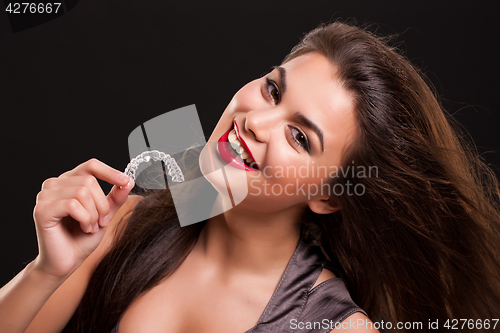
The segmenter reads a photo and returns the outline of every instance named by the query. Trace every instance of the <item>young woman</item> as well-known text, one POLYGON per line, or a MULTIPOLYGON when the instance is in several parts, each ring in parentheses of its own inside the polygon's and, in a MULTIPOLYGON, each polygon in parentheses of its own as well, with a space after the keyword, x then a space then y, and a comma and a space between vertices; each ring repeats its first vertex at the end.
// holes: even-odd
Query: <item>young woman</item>
POLYGON ((460 140, 422 75, 402 56, 371 33, 339 22, 314 29, 294 48, 281 65, 263 77, 249 83, 235 94, 208 141, 235 148, 240 156, 234 168, 246 169, 249 194, 238 206, 200 223, 180 228, 169 190, 157 191, 143 197, 128 194, 135 182, 95 159, 43 183, 34 211, 40 255, 0 291, 0 327, 3 332, 232 332, 374 332, 386 330, 433 332, 455 327, 465 331, 494 331, 500 308, 500 218, 498 181, 475 153, 460 140), (99 186, 96 177, 115 185, 106 198, 99 186), (304 171, 290 175, 289 170, 304 171))

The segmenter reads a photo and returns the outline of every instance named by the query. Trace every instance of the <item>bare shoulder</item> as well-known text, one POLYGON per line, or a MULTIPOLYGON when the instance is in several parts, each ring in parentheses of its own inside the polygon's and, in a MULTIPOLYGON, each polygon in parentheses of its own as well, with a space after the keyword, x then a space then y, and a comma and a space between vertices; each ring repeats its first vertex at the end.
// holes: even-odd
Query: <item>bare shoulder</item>
POLYGON ((368 333, 380 333, 377 329, 373 328, 373 323, 367 316, 360 312, 356 312, 351 315, 341 322, 339 326, 331 331, 331 333, 343 332, 368 333))
POLYGON ((73 314, 81 300, 93 272, 104 256, 109 250, 119 230, 124 226, 134 208, 143 197, 135 195, 130 195, 126 201, 115 214, 110 222, 100 243, 96 250, 91 254, 51 296, 37 314, 25 332, 58 332, 63 329, 73 314))

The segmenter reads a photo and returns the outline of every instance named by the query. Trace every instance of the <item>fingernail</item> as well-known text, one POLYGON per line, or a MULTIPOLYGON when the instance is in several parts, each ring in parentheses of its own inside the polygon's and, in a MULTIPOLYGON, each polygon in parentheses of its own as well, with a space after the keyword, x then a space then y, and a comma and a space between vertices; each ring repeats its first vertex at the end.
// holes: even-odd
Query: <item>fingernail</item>
POLYGON ((122 173, 120 173, 118 177, 120 181, 124 182, 128 180, 130 180, 130 179, 126 174, 122 173))
POLYGON ((125 189, 129 188, 130 184, 130 181, 129 181, 126 186, 120 186, 120 189, 125 189))
POLYGON ((109 215, 107 215, 102 219, 101 224, 102 226, 106 226, 109 222, 109 215))
POLYGON ((93 228, 93 233, 97 232, 99 229, 99 225, 100 224, 96 223, 93 228))

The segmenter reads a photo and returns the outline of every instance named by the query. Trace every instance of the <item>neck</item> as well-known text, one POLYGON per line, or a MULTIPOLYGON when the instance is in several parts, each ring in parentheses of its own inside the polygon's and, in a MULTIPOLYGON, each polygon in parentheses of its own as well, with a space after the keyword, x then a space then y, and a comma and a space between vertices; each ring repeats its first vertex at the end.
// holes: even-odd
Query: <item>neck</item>
POLYGON ((210 219, 202 230, 196 247, 198 251, 207 262, 227 273, 234 272, 256 274, 271 274, 284 269, 296 248, 300 234, 300 224, 296 217, 302 212, 302 208, 289 209, 285 211, 272 213, 262 213, 247 210, 239 206, 210 219))

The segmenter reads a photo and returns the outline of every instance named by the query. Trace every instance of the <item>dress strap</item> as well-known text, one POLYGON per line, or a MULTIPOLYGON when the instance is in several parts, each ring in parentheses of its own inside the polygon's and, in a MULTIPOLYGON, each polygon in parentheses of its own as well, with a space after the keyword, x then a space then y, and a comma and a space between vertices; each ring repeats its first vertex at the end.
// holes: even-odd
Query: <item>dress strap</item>
POLYGON ((270 300, 256 326, 247 332, 285 332, 290 330, 290 319, 298 318, 308 297, 308 292, 312 287, 318 278, 324 266, 325 260, 319 247, 310 245, 306 243, 301 238, 273 295, 270 300))

